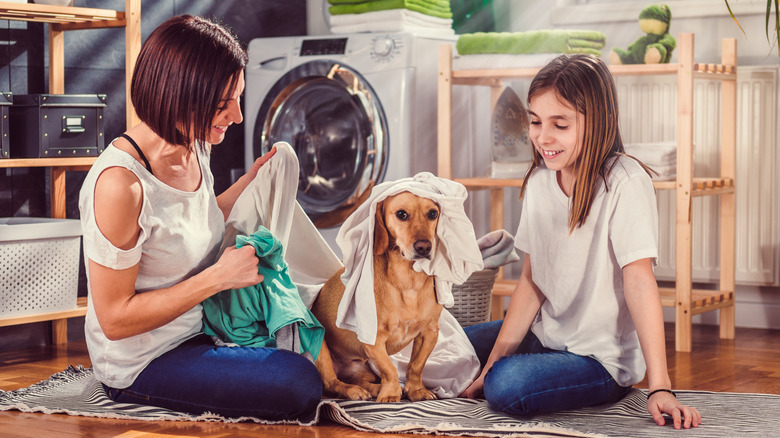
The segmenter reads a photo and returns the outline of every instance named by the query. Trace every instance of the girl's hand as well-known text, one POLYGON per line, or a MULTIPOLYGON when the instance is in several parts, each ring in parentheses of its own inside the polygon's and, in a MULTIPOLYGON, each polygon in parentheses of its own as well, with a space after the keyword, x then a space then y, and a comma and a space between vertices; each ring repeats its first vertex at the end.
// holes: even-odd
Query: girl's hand
POLYGON ((255 253, 255 248, 251 245, 246 245, 239 249, 234 246, 227 248, 214 266, 219 270, 220 278, 224 279, 222 290, 243 288, 253 286, 263 281, 264 277, 258 273, 258 266, 259 260, 255 253))
POLYGON ((484 398, 483 387, 484 389, 484 374, 480 374, 478 378, 461 394, 461 398, 462 397, 473 399, 478 398, 484 398))
POLYGON ((701 415, 696 408, 683 405, 675 396, 667 392, 662 391, 654 394, 647 400, 647 409, 657 424, 661 426, 665 425, 665 420, 662 414, 665 413, 672 416, 675 429, 697 427, 701 424, 701 415), (684 422, 681 420, 684 416, 684 422))

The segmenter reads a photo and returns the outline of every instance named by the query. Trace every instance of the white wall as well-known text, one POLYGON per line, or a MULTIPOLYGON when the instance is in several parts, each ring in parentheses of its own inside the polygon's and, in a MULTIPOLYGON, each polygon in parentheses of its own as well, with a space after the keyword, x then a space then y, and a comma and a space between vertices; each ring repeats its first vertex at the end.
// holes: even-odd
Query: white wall
MULTIPOLYGON (((775 42, 777 36, 771 31, 772 44, 767 41, 765 30, 765 2, 752 0, 730 0, 729 3, 745 34, 740 29, 731 17, 723 0, 693 0, 683 1, 674 0, 664 2, 672 10, 671 34, 695 33, 695 54, 697 62, 716 63, 720 61, 720 42, 722 38, 737 38, 738 65, 780 65, 780 59, 775 42)), ((605 58, 612 47, 625 48, 643 34, 638 26, 638 13, 649 2, 634 0, 559 0, 555 3, 529 0, 494 0, 498 31, 516 32, 543 29, 574 29, 599 30, 608 37, 604 53, 605 58)), ((736 286, 736 326, 780 329, 780 287, 736 286)), ((718 324, 717 311, 695 316, 694 323, 718 324)), ((674 321, 674 308, 664 308, 666 321, 674 321)), ((510 272, 519 274, 519 269, 513 268, 510 272)))

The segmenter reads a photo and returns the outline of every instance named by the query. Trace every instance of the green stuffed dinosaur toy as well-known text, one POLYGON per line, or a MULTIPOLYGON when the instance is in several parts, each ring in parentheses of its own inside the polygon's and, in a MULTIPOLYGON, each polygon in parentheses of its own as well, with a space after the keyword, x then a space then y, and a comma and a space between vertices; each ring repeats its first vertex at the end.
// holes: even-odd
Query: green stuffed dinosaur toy
POLYGON ((626 64, 647 64, 670 63, 672 52, 676 46, 676 40, 669 32, 671 17, 671 11, 667 5, 655 4, 643 9, 639 16, 640 29, 646 34, 628 46, 627 51, 615 47, 610 54, 610 62, 615 65, 626 64))

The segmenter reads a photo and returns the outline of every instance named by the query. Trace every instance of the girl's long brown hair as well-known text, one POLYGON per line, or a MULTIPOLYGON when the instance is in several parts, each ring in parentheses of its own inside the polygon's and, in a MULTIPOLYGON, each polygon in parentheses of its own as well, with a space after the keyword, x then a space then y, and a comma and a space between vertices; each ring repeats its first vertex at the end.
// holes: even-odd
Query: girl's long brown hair
MULTIPOLYGON (((625 153, 618 122, 619 117, 617 95, 614 80, 607 66, 597 56, 578 54, 568 55, 564 54, 557 57, 540 70, 531 82, 527 102, 546 91, 553 91, 562 102, 584 115, 584 127, 577 127, 583 130, 583 137, 580 155, 575 159, 575 181, 573 191, 569 221, 570 232, 584 224, 590 211, 600 177, 606 183, 606 178, 617 160, 612 160, 611 165, 607 165, 609 158, 625 153)), ((531 174, 544 160, 534 147, 532 164, 527 173, 521 191, 522 198, 531 174)), ((648 174, 650 169, 643 165, 648 174)))

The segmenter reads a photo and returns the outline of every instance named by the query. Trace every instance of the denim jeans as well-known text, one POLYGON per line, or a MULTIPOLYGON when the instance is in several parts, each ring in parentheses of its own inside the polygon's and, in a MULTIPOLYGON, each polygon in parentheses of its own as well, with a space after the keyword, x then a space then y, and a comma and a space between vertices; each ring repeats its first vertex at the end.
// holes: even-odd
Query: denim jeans
MULTIPOLYGON (((530 330, 514 354, 506 356, 496 361, 485 377, 484 386, 484 396, 491 408, 513 415, 520 416, 571 409, 616 401, 627 393, 630 388, 621 387, 598 361, 591 357, 580 356, 566 351, 559 351, 545 348, 530 330)), ((496 340, 503 321, 493 321, 464 328, 481 362, 485 364, 496 340)))
POLYGON ((256 417, 268 420, 280 420, 295 419, 314 411, 322 395, 321 379, 314 365, 304 357, 289 351, 272 348, 238 347, 215 346, 211 338, 205 335, 198 335, 152 361, 128 388, 120 389, 106 388, 110 398, 116 402, 133 403, 156 406, 197 415, 208 412, 234 418, 243 416, 256 417))

